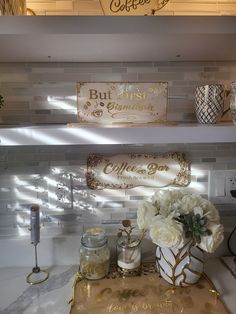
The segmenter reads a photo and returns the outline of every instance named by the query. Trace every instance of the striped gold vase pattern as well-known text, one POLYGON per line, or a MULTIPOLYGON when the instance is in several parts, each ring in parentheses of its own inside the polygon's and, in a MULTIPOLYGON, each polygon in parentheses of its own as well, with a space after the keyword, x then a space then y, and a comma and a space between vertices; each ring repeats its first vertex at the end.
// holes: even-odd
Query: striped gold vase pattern
POLYGON ((182 248, 162 248, 158 246, 156 250, 156 261, 157 269, 160 273, 161 277, 171 284, 177 286, 188 286, 196 283, 200 278, 203 272, 203 251, 198 248, 197 246, 193 246, 192 241, 189 241, 184 244, 182 248))

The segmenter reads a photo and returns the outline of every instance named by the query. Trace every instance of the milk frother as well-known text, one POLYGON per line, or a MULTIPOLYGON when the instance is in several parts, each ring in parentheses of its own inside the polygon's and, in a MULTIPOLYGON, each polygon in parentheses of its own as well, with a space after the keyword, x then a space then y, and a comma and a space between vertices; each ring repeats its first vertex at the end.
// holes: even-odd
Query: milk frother
POLYGON ((27 276, 26 281, 30 284, 32 285, 41 283, 47 280, 49 276, 49 273, 45 270, 41 270, 39 266, 38 265, 38 261, 37 246, 40 241, 40 215, 39 206, 37 205, 33 205, 31 206, 30 215, 30 229, 29 229, 31 233, 31 242, 34 246, 35 252, 35 267, 33 267, 32 272, 27 276))

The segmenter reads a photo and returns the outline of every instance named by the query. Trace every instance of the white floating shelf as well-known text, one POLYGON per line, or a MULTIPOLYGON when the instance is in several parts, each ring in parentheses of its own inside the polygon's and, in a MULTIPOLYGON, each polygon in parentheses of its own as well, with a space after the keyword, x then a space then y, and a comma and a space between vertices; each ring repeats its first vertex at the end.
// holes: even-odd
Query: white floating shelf
POLYGON ((47 126, 22 127, 4 128, 0 128, 0 146, 13 146, 58 145, 94 145, 137 144, 148 144, 171 143, 215 143, 236 142, 236 127, 232 124, 200 125, 200 124, 187 124, 183 125, 165 126, 161 125, 146 127, 90 127, 78 127, 77 125, 47 126))

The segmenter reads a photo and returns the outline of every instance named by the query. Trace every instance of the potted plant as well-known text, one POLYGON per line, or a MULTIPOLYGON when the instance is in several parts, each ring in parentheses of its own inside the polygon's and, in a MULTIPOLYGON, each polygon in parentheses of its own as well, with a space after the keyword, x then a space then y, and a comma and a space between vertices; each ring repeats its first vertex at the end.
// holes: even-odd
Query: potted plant
POLYGON ((156 254, 157 260, 157 267, 161 275, 165 280, 174 285, 185 286, 192 284, 198 281, 203 271, 203 251, 210 253, 214 252, 223 240, 223 227, 220 223, 219 214, 217 210, 212 203, 198 195, 190 193, 187 189, 170 189, 157 191, 150 201, 144 201, 140 206, 137 213, 137 222, 140 229, 148 231, 151 239, 157 246, 156 254))

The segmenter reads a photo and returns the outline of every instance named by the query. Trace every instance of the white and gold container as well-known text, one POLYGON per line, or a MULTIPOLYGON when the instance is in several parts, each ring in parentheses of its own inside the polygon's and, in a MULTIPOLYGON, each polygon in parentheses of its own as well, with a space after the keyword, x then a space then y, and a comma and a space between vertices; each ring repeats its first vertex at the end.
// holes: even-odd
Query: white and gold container
POLYGON ((108 274, 109 270, 110 256, 110 252, 107 245, 108 241, 104 230, 100 228, 91 228, 86 230, 81 239, 80 256, 80 271, 83 277, 85 278, 94 280, 103 278, 108 274))

